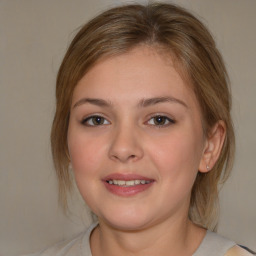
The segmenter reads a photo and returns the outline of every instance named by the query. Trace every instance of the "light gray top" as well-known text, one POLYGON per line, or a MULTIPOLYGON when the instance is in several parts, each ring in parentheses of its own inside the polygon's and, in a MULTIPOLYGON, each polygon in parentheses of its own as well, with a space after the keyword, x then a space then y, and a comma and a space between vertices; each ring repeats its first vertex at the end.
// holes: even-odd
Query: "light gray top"
POLYGON ((193 255, 194 256, 206 256, 204 255, 211 256, 222 256, 231 248, 236 245, 236 243, 221 236, 215 233, 208 230, 202 242, 199 247, 193 255))
MULTIPOLYGON (((28 255, 26 256, 92 256, 90 246, 89 239, 90 241, 90 235, 93 229, 96 227, 97 223, 95 223, 90 226, 88 230, 82 233, 72 240, 61 242, 51 248, 47 249, 40 253, 28 255)), ((211 231, 207 231, 206 235, 203 240, 201 244, 197 250, 192 256, 224 256, 227 251, 231 248, 236 245, 235 242, 229 240, 211 231)))

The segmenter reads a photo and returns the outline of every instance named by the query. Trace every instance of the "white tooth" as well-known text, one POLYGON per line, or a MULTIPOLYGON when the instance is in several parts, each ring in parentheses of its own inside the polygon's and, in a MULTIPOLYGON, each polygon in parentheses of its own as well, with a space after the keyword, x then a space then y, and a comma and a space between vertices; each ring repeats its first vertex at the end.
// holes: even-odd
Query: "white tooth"
POLYGON ((126 182, 122 180, 118 180, 117 183, 117 185, 121 186, 126 184, 126 182))
POLYGON ((135 185, 139 185, 140 184, 140 180, 135 180, 135 185))
POLYGON ((130 186, 134 186, 135 185, 135 181, 133 180, 129 180, 131 181, 127 181, 126 180, 125 185, 130 186))
POLYGON ((112 184, 120 186, 132 186, 141 184, 145 185, 143 184, 148 184, 151 182, 147 180, 131 180, 127 181, 121 180, 109 180, 108 183, 112 185, 112 184))

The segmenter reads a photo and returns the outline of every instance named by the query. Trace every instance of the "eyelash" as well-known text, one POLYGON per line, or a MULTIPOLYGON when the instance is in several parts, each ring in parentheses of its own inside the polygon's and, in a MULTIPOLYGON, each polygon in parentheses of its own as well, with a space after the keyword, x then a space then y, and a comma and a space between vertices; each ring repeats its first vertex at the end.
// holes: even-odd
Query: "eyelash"
POLYGON ((159 128, 163 128, 176 123, 176 121, 164 115, 154 115, 156 116, 152 116, 147 122, 148 124, 150 120, 153 120, 154 124, 150 124, 150 125, 155 126, 159 128), (155 122, 157 118, 163 119, 164 123, 165 124, 156 124, 155 122))
POLYGON ((82 120, 81 123, 82 124, 86 126, 92 127, 95 126, 107 125, 111 123, 108 121, 107 120, 107 119, 99 115, 92 115, 94 116, 90 116, 82 120), (93 123, 93 119, 96 120, 93 118, 97 118, 101 119, 101 122, 103 119, 103 123, 101 123, 97 124, 93 123), (105 122, 106 120, 107 124, 105 122), (92 122, 91 124, 89 123, 92 122))
MULTIPOLYGON (((176 121, 164 115, 154 115, 156 116, 152 116, 146 123, 147 123, 151 126, 155 126, 159 128, 163 128, 176 123, 176 121), (162 119, 164 119, 161 121, 165 122, 162 124, 158 124, 155 122, 157 118, 162 119), (153 120, 154 124, 150 124, 150 120, 153 120)), ((110 123, 107 119, 99 115, 94 115, 86 118, 81 121, 81 124, 87 126, 92 127, 96 126, 109 125, 110 123), (93 122, 95 121, 97 122, 97 117, 99 122, 98 123, 93 122)))

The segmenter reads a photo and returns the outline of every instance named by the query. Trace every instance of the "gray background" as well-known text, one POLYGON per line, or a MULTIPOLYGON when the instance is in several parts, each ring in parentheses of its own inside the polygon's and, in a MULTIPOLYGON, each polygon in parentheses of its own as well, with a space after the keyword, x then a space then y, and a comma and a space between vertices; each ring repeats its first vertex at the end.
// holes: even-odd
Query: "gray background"
MULTIPOLYGON (((74 196, 69 215, 65 216, 58 207, 57 198, 56 180, 51 161, 49 137, 51 123, 54 111, 54 85, 57 70, 67 47, 79 26, 104 9, 128 1, 93 0, 0 0, 0 140, 0 255, 10 256, 36 251, 69 237, 88 226, 90 222, 90 216, 84 208, 78 196, 74 196)), ((219 229, 219 233, 229 237, 256 250, 256 172, 255 168, 256 148, 256 125, 255 112, 256 102, 255 98, 256 92, 256 27, 256 0, 182 0, 171 2, 178 3, 187 8, 200 17, 211 30, 224 57, 231 79, 233 91, 233 114, 237 138, 237 152, 236 161, 232 176, 221 193, 221 215, 219 229)))

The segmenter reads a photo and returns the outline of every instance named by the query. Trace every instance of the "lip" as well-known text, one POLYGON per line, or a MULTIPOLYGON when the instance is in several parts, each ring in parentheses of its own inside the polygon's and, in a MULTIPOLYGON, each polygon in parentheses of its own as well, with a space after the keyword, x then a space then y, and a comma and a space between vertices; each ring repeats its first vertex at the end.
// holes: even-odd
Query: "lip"
POLYGON ((141 193, 147 190, 154 184, 155 180, 147 177, 135 174, 126 174, 114 173, 103 178, 102 180, 107 190, 112 193, 118 196, 126 197, 133 196, 137 194, 141 193), (108 183, 109 180, 122 180, 126 181, 133 180, 142 180, 149 181, 149 183, 125 187, 127 186, 120 186, 108 183))

